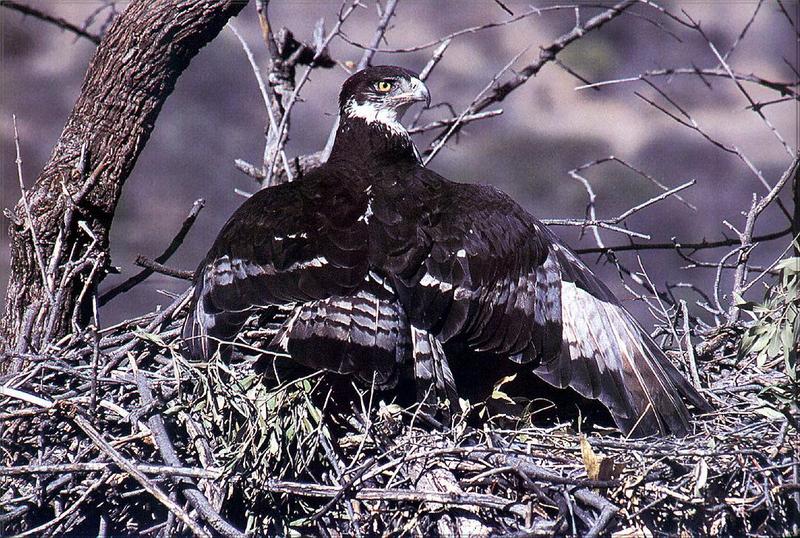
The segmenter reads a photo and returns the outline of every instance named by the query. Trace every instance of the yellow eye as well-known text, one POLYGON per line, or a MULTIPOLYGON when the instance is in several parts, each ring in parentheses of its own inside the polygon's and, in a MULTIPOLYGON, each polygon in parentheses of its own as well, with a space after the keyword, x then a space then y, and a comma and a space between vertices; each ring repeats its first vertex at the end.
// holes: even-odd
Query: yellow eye
POLYGON ((376 84, 376 88, 379 92, 384 93, 388 93, 392 88, 392 84, 390 81, 384 80, 380 81, 376 84))

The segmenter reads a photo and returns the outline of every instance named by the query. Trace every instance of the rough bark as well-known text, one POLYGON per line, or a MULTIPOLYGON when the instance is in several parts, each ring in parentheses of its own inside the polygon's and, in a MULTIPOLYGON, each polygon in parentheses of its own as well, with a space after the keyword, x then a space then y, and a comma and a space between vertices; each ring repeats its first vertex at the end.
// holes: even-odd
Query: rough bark
POLYGON ((0 361, 0 370, 20 367, 22 353, 39 349, 69 332, 72 322, 84 323, 92 291, 103 277, 108 263, 108 239, 110 227, 123 185, 148 140, 163 104, 172 91, 178 78, 198 51, 218 34, 229 19, 242 9, 247 0, 135 0, 114 22, 101 42, 90 64, 79 96, 51 156, 32 187, 16 206, 11 219, 11 267, 4 318, 0 323, 0 348, 16 357, 15 361, 0 361), (37 256, 27 216, 28 212, 39 244, 37 256))

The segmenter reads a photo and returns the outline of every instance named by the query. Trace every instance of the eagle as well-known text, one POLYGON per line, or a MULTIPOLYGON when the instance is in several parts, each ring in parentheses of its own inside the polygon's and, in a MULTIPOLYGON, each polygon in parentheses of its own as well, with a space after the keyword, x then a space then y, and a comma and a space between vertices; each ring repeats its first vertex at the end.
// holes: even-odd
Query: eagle
POLYGON ((401 119, 410 106, 421 101, 430 106, 430 91, 415 73, 396 66, 373 66, 355 73, 344 82, 339 97, 339 124, 328 160, 295 181, 263 189, 244 202, 223 227, 195 274, 193 296, 183 330, 184 343, 190 357, 207 360, 217 352, 230 353, 231 342, 254 311, 281 304, 292 309, 267 347, 308 367, 346 374, 385 390, 393 388, 404 371, 412 373, 419 402, 458 402, 458 392, 451 368, 459 368, 460 355, 446 349, 480 352, 495 360, 511 360, 557 388, 571 387, 584 397, 601 401, 621 431, 638 436, 688 433, 691 425, 689 404, 704 412, 710 406, 610 291, 556 235, 501 191, 490 186, 453 182, 425 167, 401 119))

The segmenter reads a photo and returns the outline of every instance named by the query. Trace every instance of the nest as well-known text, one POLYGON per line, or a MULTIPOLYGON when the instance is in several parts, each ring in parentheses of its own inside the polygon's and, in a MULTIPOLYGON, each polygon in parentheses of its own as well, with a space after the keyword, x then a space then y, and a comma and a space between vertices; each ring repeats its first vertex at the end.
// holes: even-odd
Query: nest
MULTIPOLYGON (((696 376, 717 412, 697 420, 694 434, 683 439, 627 439, 614 430, 597 427, 584 435, 582 418, 558 422, 538 420, 535 412, 514 416, 492 412, 491 402, 461 402, 462 411, 445 427, 437 427, 414 407, 334 374, 298 372, 278 357, 262 375, 252 369, 253 358, 244 355, 230 362, 192 363, 179 352, 179 326, 185 293, 165 309, 98 332, 90 329, 67 337, 45 354, 26 356, 26 371, 3 378, 0 388, 0 535, 133 534, 149 536, 267 534, 373 535, 648 536, 691 534, 771 536, 797 534, 800 493, 796 409, 790 401, 792 387, 786 374, 774 364, 736 355, 741 331, 729 329, 709 335, 695 350, 696 376)), ((500 379, 490 399, 511 400, 503 385, 500 379)), ((256 330, 244 335, 255 347, 256 330)))

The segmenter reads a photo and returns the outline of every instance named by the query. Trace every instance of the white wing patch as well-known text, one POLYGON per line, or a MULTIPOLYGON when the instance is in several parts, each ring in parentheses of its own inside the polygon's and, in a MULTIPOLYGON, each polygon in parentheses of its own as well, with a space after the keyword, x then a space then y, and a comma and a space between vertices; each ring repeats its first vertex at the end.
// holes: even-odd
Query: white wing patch
POLYGON ((441 281, 431 276, 427 271, 420 281, 419 284, 426 287, 438 287, 441 292, 445 293, 451 290, 454 287, 449 283, 441 281))

